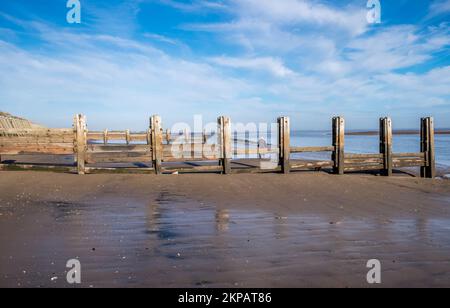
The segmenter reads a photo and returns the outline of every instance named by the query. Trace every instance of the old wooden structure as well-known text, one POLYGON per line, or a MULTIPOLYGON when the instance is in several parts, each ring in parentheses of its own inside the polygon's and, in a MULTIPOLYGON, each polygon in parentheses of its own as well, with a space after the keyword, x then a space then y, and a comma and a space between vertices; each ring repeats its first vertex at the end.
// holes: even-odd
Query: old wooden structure
POLYGON ((82 115, 75 115, 72 129, 21 129, 9 128, 0 130, 0 155, 39 154, 64 155, 73 155, 73 165, 0 164, 2 170, 19 169, 69 171, 81 174, 99 172, 130 172, 163 174, 170 173, 216 172, 225 174, 247 172, 280 172, 285 174, 300 170, 328 169, 337 174, 343 174, 347 172, 377 170, 382 174, 388 176, 392 175, 394 169, 405 167, 419 167, 421 176, 428 178, 435 178, 434 129, 433 118, 421 118, 420 143, 421 151, 416 153, 393 153, 392 122, 390 118, 381 118, 379 135, 380 139, 379 153, 355 154, 345 152, 345 120, 341 117, 332 118, 332 133, 330 146, 310 147, 291 147, 290 136, 290 121, 288 117, 278 117, 278 127, 277 144, 270 144, 263 147, 258 143, 245 140, 245 148, 236 146, 237 136, 232 137, 231 118, 222 116, 217 119, 217 131, 213 133, 202 132, 201 134, 173 132, 163 129, 161 117, 156 115, 151 117, 149 129, 145 132, 115 131, 90 131, 87 127, 86 117, 82 115), (239 155, 244 156, 259 155, 275 155, 275 163, 250 165, 244 168, 234 168, 233 164, 239 155), (293 159, 291 153, 326 152, 330 153, 330 160, 312 161, 293 159), (133 164, 132 166, 118 167, 110 164, 117 163, 133 164), (189 162, 188 167, 176 164, 189 162))

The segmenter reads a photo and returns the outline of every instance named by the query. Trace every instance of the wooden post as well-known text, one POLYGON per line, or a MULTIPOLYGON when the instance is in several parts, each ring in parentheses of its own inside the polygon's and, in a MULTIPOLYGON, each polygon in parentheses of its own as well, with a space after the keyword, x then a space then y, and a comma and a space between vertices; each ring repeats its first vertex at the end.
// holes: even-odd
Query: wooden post
POLYGON ((128 128, 126 131, 126 141, 127 145, 129 145, 131 140, 130 135, 130 131, 128 128))
POLYGON ((281 167, 282 173, 287 174, 290 172, 290 121, 288 117, 280 117, 278 118, 279 152, 279 163, 281 167))
POLYGON ((233 150, 233 155, 237 156, 238 154, 238 146, 239 148, 238 141, 238 132, 236 129, 233 134, 233 146, 234 152, 233 150))
POLYGON ((109 130, 105 129, 103 134, 104 136, 104 144, 106 145, 108 142, 108 131, 109 130))
POLYGON ((201 156, 202 158, 209 157, 211 155, 211 151, 207 149, 207 140, 206 131, 204 128, 202 131, 202 141, 201 156))
POLYGON ((392 120, 388 117, 380 118, 380 152, 383 156, 383 167, 382 174, 386 176, 391 176, 393 167, 392 146, 392 120))
POLYGON ((152 116, 150 121, 151 135, 151 141, 152 151, 153 165, 156 174, 162 174, 162 166, 163 144, 163 135, 161 117, 157 115, 152 116))
POLYGON ((344 174, 344 159, 345 153, 344 155, 345 135, 345 121, 343 117, 333 117, 333 142, 334 150, 333 154, 334 168, 334 173, 341 175, 344 174))
POLYGON ((421 167, 421 177, 432 178, 436 176, 435 159, 435 155, 434 132, 434 119, 431 117, 421 118, 421 152, 425 153, 425 166, 421 167))
POLYGON ((218 140, 220 147, 220 164, 223 168, 223 174, 231 174, 231 159, 232 155, 231 136, 231 121, 229 117, 222 116, 218 118, 218 128, 219 136, 218 140))
POLYGON ((150 127, 147 131, 147 134, 146 139, 147 143, 150 147, 150 151, 153 152, 152 145, 152 131, 150 127))
POLYGON ((171 133, 170 129, 167 129, 166 132, 166 142, 169 146, 171 143, 171 133))
POLYGON ((87 132, 86 117, 78 113, 74 118, 75 142, 75 152, 77 167, 77 171, 79 175, 85 174, 85 162, 87 146, 87 132))

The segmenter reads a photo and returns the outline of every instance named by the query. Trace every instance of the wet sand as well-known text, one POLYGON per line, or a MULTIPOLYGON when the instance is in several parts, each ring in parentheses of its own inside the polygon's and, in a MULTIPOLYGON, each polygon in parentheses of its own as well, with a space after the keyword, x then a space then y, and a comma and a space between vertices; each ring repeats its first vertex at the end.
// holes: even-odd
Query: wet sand
POLYGON ((71 287, 65 280, 67 259, 79 258, 82 266, 82 287, 372 287, 366 283, 366 261, 378 258, 382 264, 382 287, 450 287, 450 181, 421 179, 403 175, 387 178, 370 175, 353 174, 338 176, 322 173, 302 172, 288 175, 272 174, 230 175, 203 174, 183 175, 94 175, 82 176, 41 172, 0 172, 0 287, 71 287))

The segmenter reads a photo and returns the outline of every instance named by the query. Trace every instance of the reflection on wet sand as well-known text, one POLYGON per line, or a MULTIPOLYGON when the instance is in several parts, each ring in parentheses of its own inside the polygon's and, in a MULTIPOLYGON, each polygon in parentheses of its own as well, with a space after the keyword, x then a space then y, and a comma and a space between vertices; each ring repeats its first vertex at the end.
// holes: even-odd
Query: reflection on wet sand
POLYGON ((228 230, 229 228, 230 217, 229 212, 228 210, 216 210, 215 220, 216 222, 216 230, 220 232, 224 232, 228 230))
MULTIPOLYGON (((183 197, 162 193, 159 197, 147 203, 116 200, 99 200, 86 204, 40 205, 43 224, 35 225, 31 233, 24 224, 11 238, 1 232, 0 243, 2 249, 0 286, 17 286, 18 281, 24 286, 66 286, 64 279, 51 280, 52 276, 64 277, 64 265, 68 258, 78 257, 83 265, 83 286, 219 287, 263 287, 334 286, 338 287, 365 286, 366 262, 370 259, 380 259, 383 265, 385 286, 450 286, 450 256, 449 220, 429 218, 380 220, 343 218, 337 221, 322 216, 222 209, 190 201, 183 197), (8 244, 13 240, 18 245, 29 242, 36 238, 46 245, 34 245, 22 250, 8 244), (28 273, 39 272, 41 275, 20 276, 25 267, 28 273)), ((5 221, 3 225, 10 223, 23 224, 27 219, 19 221, 5 221)))

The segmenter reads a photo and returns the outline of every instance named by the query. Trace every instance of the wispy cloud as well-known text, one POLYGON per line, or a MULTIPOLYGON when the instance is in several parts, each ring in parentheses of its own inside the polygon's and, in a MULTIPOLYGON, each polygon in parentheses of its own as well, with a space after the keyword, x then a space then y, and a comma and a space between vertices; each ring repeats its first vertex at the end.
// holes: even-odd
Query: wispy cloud
POLYGON ((450 0, 435 0, 431 2, 429 11, 428 15, 428 19, 429 18, 450 13, 450 0))
POLYGON ((161 3, 176 9, 188 12, 196 12, 208 10, 222 10, 227 9, 227 5, 225 4, 226 0, 222 1, 218 0, 214 1, 215 0, 194 0, 188 1, 166 0, 157 0, 161 3))
POLYGON ((247 69, 265 71, 279 77, 284 77, 295 74, 283 64, 281 60, 268 57, 262 58, 239 58, 225 57, 221 57, 217 57, 211 58, 211 61, 219 65, 239 69, 247 69))
MULTIPOLYGON (((174 58, 153 47, 130 40, 106 35, 81 35, 60 31, 54 31, 45 27, 45 32, 39 32, 40 36, 48 42, 56 42, 52 46, 52 54, 28 51, 5 41, 0 41, 0 89, 0 102, 14 102, 10 107, 15 109, 26 110, 25 114, 34 114, 37 110, 50 109, 56 112, 60 110, 67 114, 66 120, 70 118, 70 113, 78 110, 89 109, 91 117, 97 120, 98 125, 104 124, 120 114, 124 125, 136 127, 136 115, 159 113, 166 115, 166 120, 183 119, 185 108, 192 108, 193 113, 201 111, 203 105, 215 106, 219 109, 231 102, 239 102, 250 87, 243 81, 223 75, 208 64, 174 58)), ((35 28, 38 32, 44 28, 35 28)))

